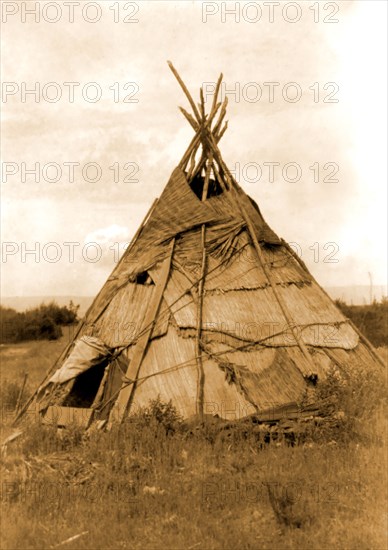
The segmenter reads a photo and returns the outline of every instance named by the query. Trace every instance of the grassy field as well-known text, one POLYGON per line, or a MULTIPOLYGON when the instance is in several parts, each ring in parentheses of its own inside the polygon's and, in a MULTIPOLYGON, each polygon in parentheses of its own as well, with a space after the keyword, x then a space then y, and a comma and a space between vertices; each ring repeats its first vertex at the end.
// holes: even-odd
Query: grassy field
MULTIPOLYGON (((383 549, 387 547, 386 519, 387 497, 387 443, 385 429, 386 416, 384 404, 386 381, 381 369, 380 373, 359 373, 352 388, 342 389, 332 381, 326 388, 336 395, 338 408, 337 421, 328 428, 316 429, 292 446, 280 437, 266 444, 255 433, 240 429, 219 430, 211 426, 201 429, 184 430, 178 423, 157 422, 155 417, 145 423, 144 416, 109 433, 98 432, 86 437, 76 428, 59 433, 50 426, 31 425, 22 436, 9 445, 2 457, 2 510, 1 519, 2 549, 41 549, 45 548, 86 549, 160 548, 173 549, 278 549, 287 548, 310 549, 383 549)), ((3 437, 13 432, 10 423, 24 374, 28 371, 27 394, 35 387, 70 337, 67 333, 57 342, 35 342, 1 347, 2 371, 1 389, 3 402, 2 415, 3 437)))

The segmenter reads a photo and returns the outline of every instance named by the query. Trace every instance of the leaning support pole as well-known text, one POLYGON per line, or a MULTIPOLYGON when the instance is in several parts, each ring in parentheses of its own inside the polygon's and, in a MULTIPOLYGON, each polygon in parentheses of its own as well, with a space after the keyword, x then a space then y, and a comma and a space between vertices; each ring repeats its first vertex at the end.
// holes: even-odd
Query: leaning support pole
MULTIPOLYGON (((197 414, 199 414, 200 420, 203 421, 204 413, 204 391, 205 377, 203 365, 202 350, 201 340, 203 320, 203 302, 204 284, 206 273, 206 266, 207 262, 206 255, 206 226, 204 223, 201 227, 201 244, 202 254, 201 271, 198 288, 197 328, 196 335, 196 357, 198 370, 197 403, 197 414)), ((206 200, 207 196, 212 164, 213 156, 211 152, 207 166, 205 178, 202 195, 202 203, 206 200)))
POLYGON ((23 382, 20 390, 19 393, 16 406, 16 416, 20 408, 24 391, 28 376, 28 372, 25 372, 24 375, 23 382))
MULTIPOLYGON (((198 125, 195 129, 196 133, 189 145, 180 162, 179 165, 180 168, 184 169, 188 162, 190 158, 193 151, 198 149, 201 142, 201 136, 202 128, 198 125)), ((211 124, 218 110, 222 103, 217 103, 215 107, 210 114, 204 125, 204 128, 210 127, 211 124)))
POLYGON ((362 334, 362 333, 358 328, 353 322, 351 319, 347 319, 347 321, 352 327, 358 335, 361 340, 381 366, 385 367, 386 369, 387 365, 380 356, 366 336, 362 334))
MULTIPOLYGON (((207 161, 207 157, 205 153, 203 152, 201 157, 196 166, 191 176, 193 179, 196 175, 200 174, 207 161)), ((226 123, 218 135, 215 130, 213 130, 217 144, 220 141, 225 132, 227 128, 227 122, 224 122, 226 123)))
MULTIPOLYGON (((270 271, 263 257, 262 251, 256 236, 253 225, 247 213, 242 205, 238 202, 245 221, 260 263, 277 301, 296 342, 311 368, 311 374, 313 374, 315 370, 315 366, 311 356, 302 338, 298 333, 297 329, 286 304, 283 300, 275 284, 272 279, 270 271)), ((237 193, 235 193, 236 197, 237 193)))
POLYGON ((161 302, 162 298, 169 276, 175 241, 174 237, 170 243, 169 252, 162 265, 159 278, 155 286, 154 292, 143 322, 144 327, 135 345, 132 359, 129 364, 121 390, 110 415, 108 428, 115 422, 122 422, 132 403, 143 359, 145 355, 161 302), (133 382, 128 385, 128 381, 133 382))
POLYGON ((198 287, 198 294, 197 317, 196 324, 197 322, 196 339, 196 358, 198 374, 197 394, 196 403, 197 414, 199 415, 201 421, 203 421, 204 413, 204 389, 205 377, 203 365, 202 350, 201 340, 203 320, 203 300, 204 280, 206 272, 206 227, 204 223, 201 228, 201 243, 202 253, 201 272, 198 287))
MULTIPOLYGON (((227 195, 233 208, 237 206, 245 222, 264 273, 269 283, 280 308, 298 346, 308 362, 311 368, 311 373, 314 373, 315 369, 314 363, 310 354, 302 338, 298 333, 294 322, 286 304, 283 300, 275 284, 272 279, 270 271, 267 266, 265 261, 252 223, 249 216, 241 202, 235 186, 236 184, 229 170, 223 160, 215 138, 210 127, 202 127, 202 138, 207 142, 208 146, 220 168, 224 172, 232 197, 228 192, 227 195)), ((193 110, 194 115, 199 125, 201 124, 201 117, 187 88, 177 71, 173 66, 171 62, 168 62, 169 66, 185 94, 193 110)), ((197 128, 192 117, 185 115, 196 131, 197 128)), ((216 87, 218 91, 222 74, 216 87)), ((221 118, 226 108, 226 104, 221 112, 221 118)), ((215 97, 213 104, 217 101, 215 97)))
MULTIPOLYGON (((265 261, 252 223, 248 214, 242 204, 239 197, 231 174, 223 160, 217 145, 212 135, 207 132, 207 139, 209 146, 212 150, 215 158, 228 179, 231 192, 236 204, 242 215, 245 222, 262 268, 287 323, 297 344, 311 368, 311 374, 315 373, 315 366, 311 356, 302 338, 298 333, 297 329, 291 315, 276 286, 272 279, 270 271, 267 266, 265 261)), ((233 207, 234 205, 233 200, 230 200, 233 207)), ((231 199, 230 195, 228 194, 229 199, 231 199)))
MULTIPOLYGON (((195 138, 180 164, 185 166, 189 158, 189 150, 191 157, 191 163, 188 176, 189 181, 196 174, 200 172, 206 163, 206 154, 203 150, 203 156, 199 161, 195 170, 193 164, 199 142, 202 140, 204 134, 212 132, 211 127, 211 123, 215 116, 220 105, 217 101, 218 95, 223 77, 222 73, 218 79, 209 116, 206 120, 203 89, 200 90, 200 98, 201 102, 198 110, 185 84, 171 62, 167 63, 179 83, 187 98, 193 110, 195 118, 181 107, 180 110, 193 128, 196 133, 196 138, 195 138)), ((201 225, 201 247, 202 251, 201 274, 199 281, 198 290, 197 325, 196 338, 196 357, 198 372, 198 380, 196 406, 197 412, 202 422, 204 413, 204 383, 205 379, 203 365, 201 341, 204 281, 206 273, 206 224, 201 225)), ((205 201, 207 197, 209 183, 213 160, 213 153, 210 151, 201 200, 205 201)), ((226 112, 227 98, 223 103, 219 119, 216 124, 215 135, 219 130, 226 112)), ((221 133, 220 137, 215 136, 214 139, 217 143, 222 136, 227 126, 226 124, 221 133)))
POLYGON ((196 118, 200 123, 201 118, 197 108, 186 86, 180 76, 171 62, 172 61, 167 61, 168 64, 171 70, 179 83, 187 98, 192 108, 196 118))
MULTIPOLYGON (((347 321, 354 330, 358 335, 361 341, 362 341, 379 364, 385 368, 387 365, 368 339, 358 328, 351 319, 347 318, 347 321)), ((309 275, 319 287, 329 300, 331 301, 330 297, 324 288, 320 286, 318 282, 312 277, 303 261, 292 248, 288 243, 282 240, 283 244, 287 249, 291 255, 297 262, 309 275)))

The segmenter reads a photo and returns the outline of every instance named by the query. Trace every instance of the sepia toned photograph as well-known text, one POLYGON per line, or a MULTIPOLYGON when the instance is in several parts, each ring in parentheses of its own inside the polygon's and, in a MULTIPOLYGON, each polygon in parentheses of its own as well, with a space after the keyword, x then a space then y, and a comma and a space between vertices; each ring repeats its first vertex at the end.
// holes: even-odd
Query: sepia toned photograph
POLYGON ((1 0, 1 278, 0 323, 1 477, 0 550, 266 550, 385 550, 388 545, 387 367, 388 351, 387 229, 387 4, 384 0, 212 1, 187 0, 1 0))

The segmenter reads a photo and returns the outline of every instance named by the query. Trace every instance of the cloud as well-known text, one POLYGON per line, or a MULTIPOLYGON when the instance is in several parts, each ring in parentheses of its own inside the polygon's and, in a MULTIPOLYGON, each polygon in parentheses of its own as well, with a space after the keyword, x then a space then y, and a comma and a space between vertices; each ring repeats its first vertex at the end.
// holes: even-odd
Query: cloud
MULTIPOLYGON (((236 23, 230 15, 223 24, 219 13, 203 23, 201 2, 140 2, 137 24, 115 24, 107 2, 102 2, 103 17, 97 24, 88 24, 79 17, 73 24, 63 21, 55 24, 20 22, 20 13, 3 26, 4 59, 2 80, 30 86, 56 81, 65 95, 64 82, 78 82, 75 101, 35 102, 31 96, 23 103, 19 92, 2 104, 5 115, 2 155, 5 162, 25 163, 28 168, 40 162, 40 182, 30 176, 21 182, 21 171, 2 185, 3 238, 17 242, 77 241, 84 244, 91 239, 108 249, 114 243, 130 240, 153 199, 160 193, 191 139, 192 131, 177 109, 178 103, 187 109, 187 101, 167 67, 166 59, 172 59, 197 101, 200 84, 215 81, 222 70, 226 88, 232 90, 251 82, 260 83, 279 81, 279 97, 272 104, 264 97, 255 103, 230 93, 228 110, 229 128, 220 145, 229 167, 255 162, 300 163, 304 174, 295 185, 279 177, 273 184, 264 176, 257 183, 241 180, 243 187, 256 199, 270 225, 286 239, 299 242, 306 250, 315 243, 337 242, 347 259, 334 266, 308 264, 323 284, 334 279, 340 284, 347 284, 350 266, 359 265, 352 273, 363 284, 365 272, 372 271, 378 284, 385 276, 385 260, 379 250, 385 250, 385 153, 387 145, 385 136, 386 54, 383 44, 386 2, 339 2, 339 24, 313 23, 314 12, 303 2, 303 18, 293 25, 279 18, 271 25, 264 10, 261 21, 236 23), (339 164, 339 183, 315 182, 310 167, 317 161, 322 171, 324 163, 333 161, 339 164), (311 86, 334 81, 339 84, 338 103, 314 102, 311 86), (303 89, 303 99, 297 103, 286 102, 281 95, 283 85, 296 80, 303 89), (91 103, 82 98, 83 85, 96 81, 104 94, 100 102, 91 103), (63 169, 62 179, 54 184, 42 176, 44 164, 56 161, 63 169), (89 162, 98 163, 102 172, 99 181, 86 181, 81 169, 89 162), (125 103, 124 83, 137 82, 136 103, 125 103), (79 162, 73 182, 68 181, 64 162, 79 162), (119 87, 119 101, 113 101, 114 86, 119 87)), ((16 256, 7 263, 3 294, 28 293, 43 285, 53 293, 59 287, 77 295, 81 287, 93 295, 114 266, 112 252, 97 264, 80 259, 72 264, 24 264, 16 256)))
POLYGON ((85 237, 84 242, 85 243, 95 242, 101 245, 106 245, 114 243, 118 241, 123 242, 127 241, 130 237, 129 228, 114 224, 103 228, 100 228, 90 233, 85 237))

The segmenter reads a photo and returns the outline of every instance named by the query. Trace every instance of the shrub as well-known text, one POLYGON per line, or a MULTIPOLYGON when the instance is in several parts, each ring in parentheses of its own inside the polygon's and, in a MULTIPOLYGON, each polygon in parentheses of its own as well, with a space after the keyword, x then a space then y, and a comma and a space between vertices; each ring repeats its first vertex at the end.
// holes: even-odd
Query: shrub
POLYGON ((1 324, 0 341, 6 343, 12 343, 30 340, 40 340, 42 339, 55 340, 62 336, 61 326, 71 325, 77 321, 77 314, 79 306, 75 306, 72 302, 67 306, 61 307, 54 302, 47 304, 42 304, 38 307, 22 312, 18 312, 10 308, 0 307, 1 324))
POLYGON ((366 443, 376 439, 377 431, 374 427, 380 411, 386 407, 386 382, 383 372, 375 370, 353 369, 351 373, 346 374, 333 366, 326 379, 319 382, 316 389, 316 399, 325 403, 327 418, 320 419, 316 425, 316 429, 312 435, 313 439, 324 440, 332 440, 345 442, 356 441, 362 441, 366 443))
POLYGON ((147 407, 143 407, 138 410, 135 415, 129 417, 129 422, 133 423, 139 427, 146 426, 158 428, 160 427, 164 429, 167 434, 173 433, 181 426, 183 419, 174 406, 171 400, 167 403, 163 402, 158 394, 158 397, 149 401, 149 405, 147 407))
POLYGON ((357 327, 372 343, 376 347, 388 345, 388 298, 384 296, 380 302, 375 301, 371 304, 367 305, 349 305, 341 300, 336 300, 335 303, 345 316, 352 320, 357 327))

